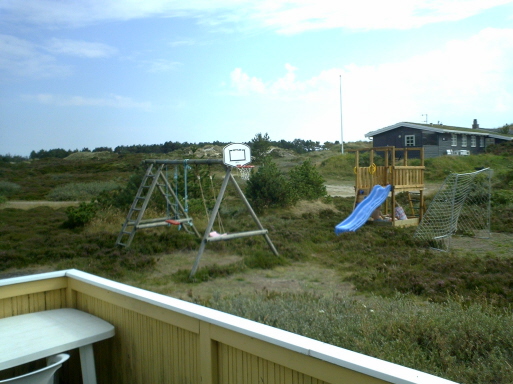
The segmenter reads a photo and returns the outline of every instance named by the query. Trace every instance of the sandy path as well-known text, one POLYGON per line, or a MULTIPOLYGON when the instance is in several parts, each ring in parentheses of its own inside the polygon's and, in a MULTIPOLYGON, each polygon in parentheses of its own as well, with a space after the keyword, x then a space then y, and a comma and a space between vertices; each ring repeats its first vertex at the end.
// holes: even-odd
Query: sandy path
POLYGON ((347 197, 353 197, 354 195, 354 186, 352 185, 326 185, 326 187, 328 195, 332 196, 347 197))
POLYGON ((41 206, 45 206, 50 207, 56 209, 64 207, 72 206, 76 206, 80 203, 71 201, 62 202, 48 201, 9 201, 3 204, 0 204, 0 209, 12 208, 26 210, 41 206))

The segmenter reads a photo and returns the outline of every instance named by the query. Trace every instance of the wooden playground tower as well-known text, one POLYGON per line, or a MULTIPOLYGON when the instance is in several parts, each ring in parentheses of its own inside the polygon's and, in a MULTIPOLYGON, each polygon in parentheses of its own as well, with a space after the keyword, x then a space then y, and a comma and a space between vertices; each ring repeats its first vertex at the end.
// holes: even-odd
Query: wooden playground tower
POLYGON ((355 154, 355 163, 354 172, 356 177, 355 184, 355 205, 363 200, 370 192, 375 185, 387 186, 392 184, 391 196, 385 201, 383 213, 391 217, 391 222, 379 222, 399 226, 407 226, 418 225, 425 211, 424 200, 424 169, 424 148, 410 147, 398 149, 393 146, 377 147, 361 150, 352 150, 355 154), (408 217, 406 220, 397 220, 393 211, 396 204, 396 195, 403 192, 407 193, 409 207, 403 207, 408 217), (360 166, 360 153, 369 152, 369 166, 360 166), (416 154, 416 158, 420 160, 420 165, 414 166, 408 164, 409 156, 412 152, 416 154), (383 165, 376 165, 374 161, 377 154, 383 159, 383 165))
MULTIPOLYGON (((264 228, 231 172, 238 164, 245 161, 212 159, 168 160, 159 160, 151 159, 142 161, 148 166, 128 214, 116 241, 116 245, 129 247, 137 231, 143 229, 161 226, 178 226, 190 234, 194 233, 201 241, 198 253, 191 271, 190 277, 194 276, 199 266, 200 260, 208 242, 225 241, 244 237, 263 236, 272 252, 277 256, 279 255, 268 234, 268 230, 264 228), (169 180, 166 173, 167 166, 172 165, 176 167, 182 166, 184 174, 184 184, 187 185, 187 167, 194 164, 212 165, 216 164, 223 165, 225 169, 225 174, 213 209, 210 213, 208 223, 203 235, 201 236, 188 213, 188 208, 181 203, 175 183, 169 180), (213 235, 212 229, 229 183, 231 183, 245 206, 257 227, 255 230, 220 235, 218 234, 213 235), (159 193, 165 200, 167 205, 170 209, 166 217, 145 219, 144 215, 153 193, 159 193)), ((228 152, 235 146, 231 151, 236 153, 246 151, 246 147, 238 144, 233 144, 224 148, 228 152)), ((249 148, 244 158, 251 158, 249 148)), ((187 192, 185 191, 183 201, 187 202, 187 192)))

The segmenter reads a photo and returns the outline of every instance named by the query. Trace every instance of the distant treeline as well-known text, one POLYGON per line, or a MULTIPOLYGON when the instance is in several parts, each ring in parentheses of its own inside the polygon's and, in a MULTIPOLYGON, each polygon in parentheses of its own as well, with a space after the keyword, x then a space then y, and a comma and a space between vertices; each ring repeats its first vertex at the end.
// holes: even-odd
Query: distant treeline
MULTIPOLYGON (((148 154, 163 154, 187 148, 197 149, 209 145, 213 145, 223 147, 231 143, 218 141, 210 142, 191 143, 185 142, 170 142, 162 144, 142 145, 118 146, 113 149, 109 147, 98 147, 92 150, 85 148, 79 151, 78 149, 72 150, 67 150, 59 148, 47 150, 32 151, 28 159, 64 158, 76 152, 111 152, 119 154, 135 154, 139 153, 148 154)), ((335 143, 327 142, 321 145, 319 141, 296 139, 292 141, 281 140, 279 141, 269 141, 270 145, 276 147, 293 151, 299 154, 319 150, 326 150, 332 147, 340 144, 337 140, 335 143)), ((0 162, 17 162, 27 160, 27 157, 17 156, 8 155, 0 155, 0 162)), ((246 145, 252 146, 253 142, 247 142, 246 145)))

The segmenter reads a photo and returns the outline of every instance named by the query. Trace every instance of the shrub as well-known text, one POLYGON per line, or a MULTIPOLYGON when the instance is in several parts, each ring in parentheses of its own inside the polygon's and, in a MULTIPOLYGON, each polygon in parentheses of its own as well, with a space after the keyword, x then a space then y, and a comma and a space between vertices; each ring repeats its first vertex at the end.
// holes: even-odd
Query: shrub
POLYGON ((6 181, 0 181, 0 196, 8 196, 14 193, 20 189, 20 185, 17 184, 12 182, 6 181))
POLYGON ((140 185, 144 176, 144 172, 142 168, 139 171, 131 176, 130 177, 127 183, 124 187, 112 190, 108 190, 102 191, 99 195, 97 199, 100 206, 104 208, 111 206, 122 209, 127 209, 132 203, 136 195, 140 185))
POLYGON ((271 141, 269 136, 266 132, 263 136, 262 133, 258 133, 254 137, 249 144, 252 153, 253 163, 259 164, 265 161, 265 158, 268 152, 271 147, 271 141))
POLYGON ((98 196, 101 192, 114 190, 120 186, 116 183, 112 182, 99 182, 77 183, 72 183, 59 186, 52 190, 47 196, 48 199, 54 201, 64 201, 89 200, 98 196))
POLYGON ((322 161, 320 166, 320 170, 325 178, 327 177, 339 180, 354 180, 354 174, 355 158, 354 154, 350 153, 346 153, 341 155, 332 156, 322 161))
POLYGON ((507 190, 497 190, 492 193, 492 205, 495 206, 509 205, 513 205, 513 191, 507 190))
POLYGON ((276 164, 267 158, 257 172, 252 175, 246 186, 246 195, 255 210, 261 212, 268 208, 275 207, 285 207, 292 206, 298 199, 298 198, 286 177, 278 168, 276 164))
POLYGON ((308 160, 290 170, 289 177, 292 186, 299 198, 307 200, 313 200, 321 197, 326 196, 327 192, 324 184, 325 180, 319 173, 310 160, 308 160))
POLYGON ((70 228, 74 228, 83 226, 89 222, 95 217, 97 210, 97 206, 94 202, 89 203, 83 202, 77 207, 67 207, 66 212, 68 219, 64 224, 65 227, 70 228))
POLYGON ((511 383, 513 378, 509 362, 512 357, 512 329, 509 325, 513 319, 510 311, 501 313, 487 303, 469 304, 450 297, 443 304, 425 303, 420 305, 414 300, 402 295, 387 299, 373 297, 362 300, 331 295, 318 295, 307 293, 286 293, 264 290, 253 294, 223 297, 216 295, 205 304, 216 309, 348 349, 463 383, 511 383))

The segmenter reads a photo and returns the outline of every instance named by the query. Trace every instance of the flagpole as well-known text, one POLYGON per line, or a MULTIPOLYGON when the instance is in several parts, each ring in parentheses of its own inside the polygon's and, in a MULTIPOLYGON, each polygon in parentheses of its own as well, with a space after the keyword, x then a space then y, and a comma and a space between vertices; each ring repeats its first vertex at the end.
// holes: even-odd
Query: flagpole
POLYGON ((340 117, 341 135, 341 153, 344 154, 344 150, 343 133, 343 129, 342 110, 342 90, 341 75, 339 75, 340 91, 340 117))

